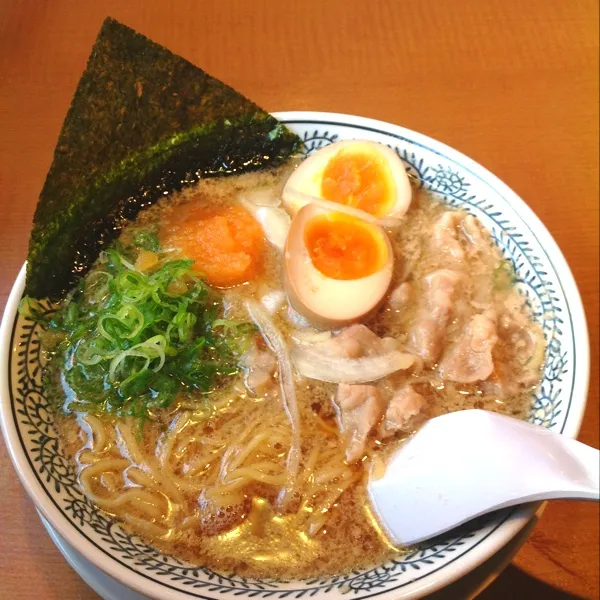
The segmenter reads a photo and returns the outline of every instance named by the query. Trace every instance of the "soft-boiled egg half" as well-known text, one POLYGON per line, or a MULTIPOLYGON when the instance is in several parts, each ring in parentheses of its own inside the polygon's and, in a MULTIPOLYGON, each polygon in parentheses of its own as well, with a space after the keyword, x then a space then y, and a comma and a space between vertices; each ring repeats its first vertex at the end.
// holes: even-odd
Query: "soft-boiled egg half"
POLYGON ((285 246, 284 267, 286 290, 292 307, 311 322, 326 327, 336 327, 361 319, 377 307, 385 295, 391 282, 394 258, 392 247, 384 230, 376 224, 343 212, 334 211, 315 204, 308 204, 301 208, 292 221, 285 246))
POLYGON ((313 203, 339 210, 372 221, 392 222, 401 218, 407 211, 411 201, 412 193, 407 173, 399 156, 390 148, 377 142, 369 141, 348 140, 331 144, 312 154, 298 166, 289 178, 283 190, 283 203, 287 210, 293 215, 306 204, 313 203))

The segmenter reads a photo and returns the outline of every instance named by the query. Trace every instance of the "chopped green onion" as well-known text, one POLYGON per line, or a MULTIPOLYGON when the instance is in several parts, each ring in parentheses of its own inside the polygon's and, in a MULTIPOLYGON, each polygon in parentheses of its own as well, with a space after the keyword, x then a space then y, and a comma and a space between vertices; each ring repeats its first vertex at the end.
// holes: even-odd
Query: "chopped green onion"
POLYGON ((508 260, 501 260, 497 267, 493 270, 492 277, 493 288, 497 291, 509 291, 517 280, 512 263, 508 260))
POLYGON ((61 379, 69 388, 70 408, 108 412, 145 418, 153 411, 170 407, 178 396, 189 392, 208 393, 223 383, 225 378, 239 372, 238 360, 255 330, 252 324, 219 319, 220 299, 192 270, 192 260, 167 260, 168 253, 160 253, 159 261, 149 274, 135 269, 136 252, 141 248, 158 251, 158 241, 154 234, 138 231, 133 237, 133 246, 124 247, 118 243, 104 252, 95 266, 53 316, 47 318, 34 300, 24 299, 21 312, 41 321, 57 343, 50 350, 51 357, 47 372, 54 383, 61 379))
POLYGON ((138 248, 143 249, 154 252, 158 251, 159 247, 159 241, 157 235, 152 232, 143 230, 136 232, 133 236, 133 245, 138 248))

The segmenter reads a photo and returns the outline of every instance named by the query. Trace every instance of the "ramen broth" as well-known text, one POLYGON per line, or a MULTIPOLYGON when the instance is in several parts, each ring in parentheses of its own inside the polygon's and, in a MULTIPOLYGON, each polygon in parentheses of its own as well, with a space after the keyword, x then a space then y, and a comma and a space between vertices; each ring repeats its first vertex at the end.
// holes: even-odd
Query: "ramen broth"
MULTIPOLYGON (((443 205, 425 191, 415 189, 412 203, 399 228, 388 230, 396 258, 390 293, 379 309, 361 322, 379 337, 394 337, 407 352, 426 335, 420 332, 431 273, 460 273, 460 283, 452 298, 452 312, 442 337, 439 356, 430 362, 420 356, 411 367, 372 384, 388 399, 399 388, 412 390, 425 402, 403 426, 390 434, 377 425, 368 433, 360 460, 348 461, 347 438, 342 433, 338 384, 293 375, 300 433, 299 467, 289 495, 282 501, 281 490, 288 480, 288 456, 292 442, 290 419, 282 400, 276 355, 258 334, 254 348, 241 358, 244 369, 211 393, 183 393, 171 407, 155 411, 140 425, 139 419, 96 412, 73 412, 69 394, 60 400, 65 404, 56 421, 65 452, 76 462, 81 486, 91 500, 153 546, 186 561, 225 573, 233 572, 256 578, 305 578, 345 572, 379 563, 403 551, 388 542, 370 513, 366 499, 366 476, 371 464, 385 465, 386 457, 428 418, 460 409, 483 408, 525 419, 531 406, 530 392, 539 382, 544 351, 542 334, 512 285, 511 272, 493 242, 473 217, 443 205), (466 330, 485 318, 488 314, 495 325, 494 373, 483 380, 469 381, 484 359, 467 357, 457 366, 448 348, 459 346, 466 330), (443 252, 435 242, 446 234, 454 236, 443 252), (470 366, 467 375, 456 374, 466 360, 470 366), (460 234, 459 246, 451 247, 460 234)), ((193 210, 212 211, 235 205, 241 193, 259 188, 279 195, 286 170, 210 180, 191 190, 176 194, 145 211, 121 236, 126 245, 134 232, 183 221, 193 210)), ((283 291, 281 251, 265 241, 259 274, 249 283, 220 290, 225 317, 249 321, 244 303, 248 298, 260 302, 270 293, 283 291)), ((288 345, 300 331, 318 341, 320 334, 283 300, 270 319, 288 345)))

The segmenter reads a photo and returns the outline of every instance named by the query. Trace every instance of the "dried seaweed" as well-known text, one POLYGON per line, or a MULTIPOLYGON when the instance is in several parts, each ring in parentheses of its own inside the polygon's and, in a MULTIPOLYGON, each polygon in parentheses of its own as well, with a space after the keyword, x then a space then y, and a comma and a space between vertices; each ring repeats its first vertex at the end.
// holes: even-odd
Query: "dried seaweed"
POLYGON ((29 249, 26 294, 39 298, 60 298, 89 269, 103 247, 115 238, 126 221, 131 219, 142 209, 166 194, 197 182, 200 178, 240 173, 278 165, 300 149, 301 141, 273 117, 237 92, 187 61, 129 28, 110 18, 104 22, 76 91, 61 131, 51 166, 37 206, 29 249))

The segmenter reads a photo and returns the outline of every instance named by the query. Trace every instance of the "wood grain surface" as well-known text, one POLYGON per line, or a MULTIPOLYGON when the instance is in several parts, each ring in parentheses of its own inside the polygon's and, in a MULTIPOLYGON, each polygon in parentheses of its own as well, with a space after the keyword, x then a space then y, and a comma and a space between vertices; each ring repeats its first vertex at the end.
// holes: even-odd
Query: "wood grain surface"
MULTIPOLYGON (((592 368, 588 404, 579 439, 598 447, 598 293, 599 202, 598 175, 598 3, 592 0, 456 0, 350 1, 338 0, 270 1, 67 0, 0 0, 0 307, 4 305, 14 279, 25 257, 33 210, 52 157, 55 140, 102 20, 109 14, 151 37, 244 93, 268 110, 318 110, 344 112, 386 120, 425 133, 462 151, 494 172, 526 200, 555 237, 571 266, 583 298, 590 332, 592 368)), ((554 502, 512 564, 480 598, 484 599, 533 598, 599 598, 599 512, 597 504, 554 502)), ((0 441, 0 598, 66 600, 97 598, 67 565, 44 531, 11 466, 5 447, 0 441)))

